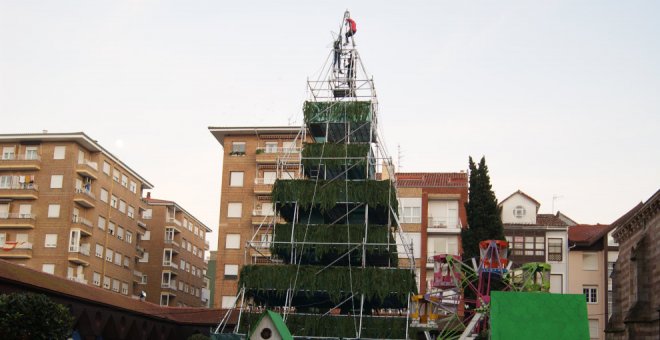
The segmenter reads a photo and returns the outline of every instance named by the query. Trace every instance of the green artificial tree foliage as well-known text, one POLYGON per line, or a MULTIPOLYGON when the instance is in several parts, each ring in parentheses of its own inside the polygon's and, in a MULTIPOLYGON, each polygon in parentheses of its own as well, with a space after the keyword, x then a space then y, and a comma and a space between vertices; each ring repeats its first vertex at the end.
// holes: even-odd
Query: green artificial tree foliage
POLYGON ((0 294, 0 339, 32 340, 33 339, 66 339, 71 333, 74 320, 67 307, 54 302, 45 295, 41 294, 25 293, 0 294))
POLYGON ((503 227, 501 219, 501 211, 491 185, 485 158, 483 156, 477 166, 470 156, 469 161, 470 178, 469 176, 469 194, 468 201, 465 205, 467 214, 468 228, 462 230, 461 232, 463 251, 463 258, 468 259, 474 257, 479 257, 479 242, 486 240, 505 240, 503 227))

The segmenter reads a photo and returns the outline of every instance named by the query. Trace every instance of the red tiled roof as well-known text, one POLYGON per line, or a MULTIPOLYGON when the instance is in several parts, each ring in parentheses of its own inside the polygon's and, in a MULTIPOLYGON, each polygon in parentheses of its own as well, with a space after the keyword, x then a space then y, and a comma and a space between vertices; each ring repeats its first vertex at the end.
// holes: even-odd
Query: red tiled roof
POLYGON ((603 237, 612 229, 612 226, 599 224, 593 225, 580 224, 573 226, 569 227, 568 232, 569 241, 577 244, 589 246, 603 237))
POLYGON ((166 204, 175 204, 175 202, 169 200, 165 200, 153 198, 146 197, 148 198, 144 198, 144 200, 148 203, 166 204))
POLYGON ((426 172, 416 173, 407 173, 396 173, 397 187, 403 188, 405 187, 409 188, 430 187, 468 187, 468 176, 466 172, 452 173, 430 173, 426 172))
POLYGON ((33 287, 39 290, 52 292, 56 294, 72 297, 78 300, 99 304, 141 315, 155 318, 164 319, 179 323, 188 324, 217 325, 227 311, 222 309, 195 308, 185 307, 165 307, 119 294, 94 286, 80 283, 25 267, 0 259, 0 281, 16 282, 21 285, 28 287, 33 287))
POLYGON ((537 214, 536 223, 536 225, 547 226, 567 226, 567 224, 556 215, 550 214, 537 214))
MULTIPOLYGON (((500 205, 505 201, 517 194, 520 194, 524 196, 533 202, 537 205, 537 207, 541 205, 540 203, 530 196, 520 190, 517 190, 517 191, 513 193, 504 199, 499 203, 500 205)), ((537 210, 538 212, 538 207, 537 210)))

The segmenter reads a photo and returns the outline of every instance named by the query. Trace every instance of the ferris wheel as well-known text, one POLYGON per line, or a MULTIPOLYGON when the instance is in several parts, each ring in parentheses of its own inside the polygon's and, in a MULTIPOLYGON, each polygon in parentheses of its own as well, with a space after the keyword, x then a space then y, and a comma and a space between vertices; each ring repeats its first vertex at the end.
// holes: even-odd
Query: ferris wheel
POLYGON ((434 256, 434 271, 431 287, 426 294, 413 296, 411 300, 411 326, 424 333, 427 339, 435 338, 442 339, 471 339, 489 330, 490 291, 530 291, 547 292, 549 288, 550 265, 545 263, 527 263, 515 269, 511 269, 513 264, 508 258, 508 242, 501 240, 486 240, 479 243, 480 256, 478 260, 474 258, 464 261, 460 256, 443 254, 434 256))

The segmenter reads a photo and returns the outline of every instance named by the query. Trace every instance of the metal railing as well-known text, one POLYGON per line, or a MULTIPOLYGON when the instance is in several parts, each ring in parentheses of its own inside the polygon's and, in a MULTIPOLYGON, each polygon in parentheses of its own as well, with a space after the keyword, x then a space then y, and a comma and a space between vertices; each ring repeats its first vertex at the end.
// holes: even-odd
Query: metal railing
POLYGON ((98 164, 97 162, 93 162, 85 159, 86 160, 79 161, 78 164, 81 165, 85 165, 97 171, 98 171, 98 164))
POLYGON ((447 218, 437 218, 429 217, 428 220, 428 228, 437 229, 461 229, 461 222, 459 219, 447 218))
POLYGON ((90 190, 88 190, 84 188, 75 188, 75 193, 83 194, 93 199, 95 199, 95 195, 91 192, 91 188, 90 190))
POLYGON ((297 146, 287 147, 275 147, 259 146, 255 149, 258 150, 262 150, 264 151, 260 154, 268 154, 289 153, 297 153, 301 151, 301 147, 297 146))
POLYGON ((165 238, 164 241, 165 244, 172 244, 177 246, 177 247, 181 245, 173 239, 165 238))
POLYGON ((172 223, 176 225, 181 227, 182 226, 182 222, 174 218, 167 218, 166 221, 168 223, 172 223))
POLYGON ((254 209, 253 212, 253 216, 273 216, 275 215, 274 210, 270 209, 254 209))
POLYGON ((27 214, 23 213, 0 213, 0 219, 36 219, 36 214, 28 213, 27 214))
POLYGON ((78 253, 82 254, 86 256, 89 256, 90 252, 90 245, 88 244, 81 244, 77 245, 70 245, 69 248, 69 252, 72 253, 78 253))
POLYGON ((33 183, 11 183, 13 184, 1 185, 0 184, 0 189, 21 190, 38 190, 38 185, 33 183))
POLYGON ((255 178, 254 184, 259 185, 273 185, 275 180, 273 178, 271 182, 270 178, 268 183, 265 182, 265 178, 255 178))
POLYGON ((90 221, 82 217, 78 216, 73 216, 72 218, 72 222, 82 224, 88 227, 93 227, 93 223, 90 221))
POLYGON ((32 161, 32 160, 36 161, 40 161, 41 160, 40 155, 36 154, 24 155, 26 154, 21 154, 17 155, 10 155, 1 159, 0 160, 5 161, 32 161))
POLYGON ((68 276, 67 278, 70 280, 81 283, 86 284, 89 282, 83 278, 85 277, 68 276))

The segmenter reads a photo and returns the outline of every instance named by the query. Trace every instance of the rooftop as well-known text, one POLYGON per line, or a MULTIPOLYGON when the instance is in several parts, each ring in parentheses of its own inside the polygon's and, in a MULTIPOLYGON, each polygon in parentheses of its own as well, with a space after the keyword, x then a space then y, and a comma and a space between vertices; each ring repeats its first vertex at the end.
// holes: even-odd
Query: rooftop
POLYGON ((603 237, 606 236, 609 231, 612 230, 612 226, 599 224, 593 225, 579 224, 574 226, 569 227, 568 232, 569 242, 584 246, 590 246, 603 237))
POLYGON ((397 187, 402 188, 436 187, 468 187, 468 175, 464 172, 450 172, 446 173, 436 172, 401 172, 396 173, 397 187))
POLYGON ((209 127, 209 130, 213 136, 217 139, 220 144, 224 147, 224 140, 226 136, 235 135, 253 135, 257 136, 265 134, 296 134, 301 131, 301 126, 268 126, 258 127, 254 127, 209 127))
POLYGON ((173 201, 153 198, 149 197, 144 198, 143 200, 149 205, 155 205, 172 206, 176 208, 174 209, 180 210, 184 212, 189 216, 193 218, 199 225, 205 228, 206 232, 212 232, 212 230, 200 221, 193 215, 180 206, 180 205, 173 201))
POLYGON ((219 323, 226 311, 221 309, 196 308, 190 307, 166 307, 119 294, 94 286, 77 282, 22 266, 0 259, 0 281, 15 282, 22 286, 31 287, 48 293, 61 295, 92 303, 106 305, 110 307, 158 319, 164 319, 170 321, 187 324, 208 324, 215 325, 219 323))
POLYGON ((83 132, 57 133, 45 133, 6 134, 0 134, 0 142, 22 142, 26 141, 45 142, 75 142, 84 147, 88 150, 96 152, 101 152, 113 161, 119 164, 124 168, 132 175, 142 182, 144 187, 151 190, 154 186, 114 155, 104 148, 95 140, 88 136, 83 132))

